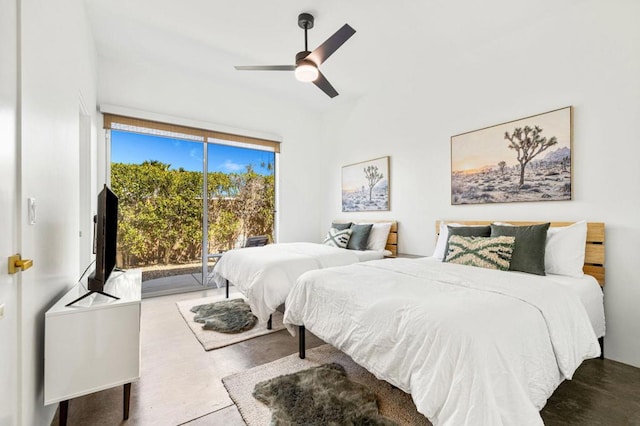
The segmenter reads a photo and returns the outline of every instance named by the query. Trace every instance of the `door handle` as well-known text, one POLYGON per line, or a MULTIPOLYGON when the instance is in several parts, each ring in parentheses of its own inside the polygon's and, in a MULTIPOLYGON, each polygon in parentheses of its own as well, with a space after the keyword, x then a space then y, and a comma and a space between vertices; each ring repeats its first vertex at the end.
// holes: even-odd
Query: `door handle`
POLYGON ((17 255, 9 256, 8 261, 8 274, 14 274, 20 270, 24 271, 25 270, 31 268, 33 265, 33 260, 29 259, 22 259, 20 254, 15 254, 17 255))

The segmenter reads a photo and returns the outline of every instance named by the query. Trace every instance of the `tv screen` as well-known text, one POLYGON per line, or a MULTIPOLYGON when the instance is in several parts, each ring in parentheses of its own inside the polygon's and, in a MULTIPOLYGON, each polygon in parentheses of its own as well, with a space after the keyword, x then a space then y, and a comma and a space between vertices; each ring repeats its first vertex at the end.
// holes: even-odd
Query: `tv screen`
POLYGON ((118 203, 118 197, 105 185, 101 192, 99 193, 97 203, 97 213, 94 219, 94 249, 96 256, 96 266, 94 272, 89 276, 88 283, 88 289, 92 291, 102 291, 116 263, 117 231, 118 203))

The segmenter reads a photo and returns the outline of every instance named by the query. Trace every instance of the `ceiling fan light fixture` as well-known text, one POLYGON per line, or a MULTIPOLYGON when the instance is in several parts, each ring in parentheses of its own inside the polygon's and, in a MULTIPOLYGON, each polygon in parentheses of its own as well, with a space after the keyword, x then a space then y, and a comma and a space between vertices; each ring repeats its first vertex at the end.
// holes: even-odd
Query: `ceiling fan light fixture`
POLYGON ((319 73, 317 66, 313 62, 306 60, 302 60, 297 64, 295 71, 295 75, 296 79, 302 82, 311 82, 315 81, 318 77, 319 73))
POLYGON ((327 39, 313 51, 308 51, 308 42, 307 33, 314 25, 314 16, 308 13, 301 13, 298 18, 298 26, 304 30, 304 50, 297 53, 295 57, 295 64, 287 65, 268 65, 246 66, 234 66, 238 70, 287 71, 294 71, 296 79, 302 82, 311 82, 332 99, 339 94, 319 69, 322 64, 356 32, 350 25, 346 24, 327 39))

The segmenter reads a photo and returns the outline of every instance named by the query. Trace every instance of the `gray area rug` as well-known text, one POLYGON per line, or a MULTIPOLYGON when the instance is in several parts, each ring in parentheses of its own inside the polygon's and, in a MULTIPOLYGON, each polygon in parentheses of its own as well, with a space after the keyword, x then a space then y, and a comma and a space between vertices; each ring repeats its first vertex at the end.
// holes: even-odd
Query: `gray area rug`
POLYGON ((297 353, 222 379, 229 395, 236 405, 244 420, 250 426, 265 426, 271 424, 272 414, 268 406, 257 400, 253 395, 254 388, 259 383, 281 376, 329 363, 337 363, 344 367, 348 378, 352 381, 360 384, 371 390, 376 397, 380 414, 400 425, 430 426, 431 424, 424 416, 417 412, 411 396, 396 388, 384 381, 376 379, 372 374, 352 361, 350 357, 329 345, 325 345, 306 351, 306 359, 300 359, 297 353))
POLYGON ((250 330, 257 324, 257 317, 253 314, 249 305, 241 298, 236 298, 193 306, 190 311, 194 313, 193 321, 201 323, 204 330, 210 330, 225 333, 238 333, 250 330))
POLYGON ((204 330, 202 324, 194 321, 194 313, 190 310, 195 306, 200 305, 204 305, 220 301, 240 298, 244 297, 239 293, 231 293, 229 299, 226 299, 224 295, 215 296, 181 301, 176 303, 178 309, 186 323, 203 347, 205 351, 213 350, 263 335, 279 331, 284 329, 282 322, 283 316, 281 312, 277 311, 273 314, 272 330, 267 330, 267 322, 259 322, 251 329, 243 332, 232 334, 219 332, 211 330, 204 330))
POLYGON ((375 394, 365 386, 348 379, 344 367, 336 363, 329 363, 274 378, 257 384, 252 395, 271 409, 272 414, 271 425, 288 425, 292 424, 342 426, 368 425, 373 426, 397 426, 396 422, 379 415, 375 394))

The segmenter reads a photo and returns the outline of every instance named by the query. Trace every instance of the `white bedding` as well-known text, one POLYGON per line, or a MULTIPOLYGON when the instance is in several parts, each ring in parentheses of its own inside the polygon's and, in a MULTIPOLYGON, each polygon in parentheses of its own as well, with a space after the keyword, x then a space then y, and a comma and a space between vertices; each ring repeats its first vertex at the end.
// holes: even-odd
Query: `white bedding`
POLYGON ((299 276, 306 271, 336 266, 348 265, 364 259, 381 259, 384 255, 383 251, 369 251, 360 252, 328 246, 323 244, 299 242, 271 244, 265 246, 236 249, 224 253, 215 266, 213 273, 213 278, 219 287, 224 285, 227 279, 247 298, 253 312, 261 321, 267 321, 272 313, 282 304, 299 276))
POLYGON ((287 298, 284 322, 293 335, 297 325, 304 325, 317 336, 351 356, 354 360, 380 378, 411 394, 417 408, 437 426, 486 425, 543 425, 539 411, 562 380, 570 378, 583 360, 600 355, 600 347, 584 307, 575 293, 545 277, 484 269, 446 263, 429 258, 381 260, 310 272, 301 276, 287 298))
POLYGON ((597 338, 603 337, 606 331, 605 324, 603 293, 601 288, 596 279, 592 276, 586 274, 579 278, 548 274, 546 277, 547 280, 553 281, 569 289, 580 297, 582 303, 586 310, 597 338))

